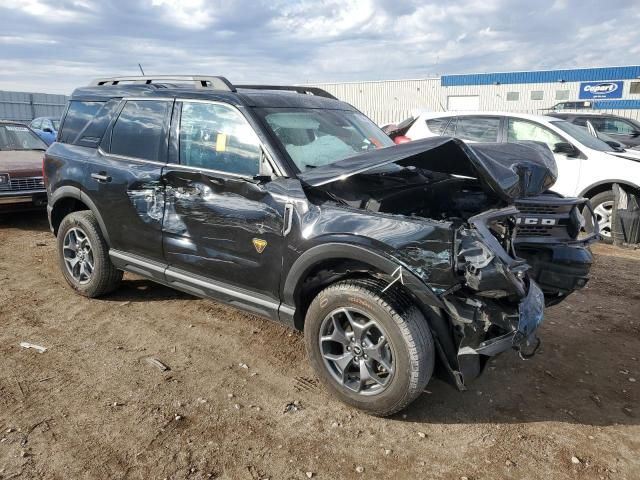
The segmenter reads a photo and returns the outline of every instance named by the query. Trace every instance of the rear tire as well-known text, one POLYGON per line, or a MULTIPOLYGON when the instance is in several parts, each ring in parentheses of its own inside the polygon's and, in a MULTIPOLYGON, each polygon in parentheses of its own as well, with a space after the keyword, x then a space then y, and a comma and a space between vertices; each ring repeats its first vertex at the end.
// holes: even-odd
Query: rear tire
POLYGON ((95 216, 91 211, 77 211, 66 216, 62 221, 58 230, 57 241, 60 267, 67 283, 81 295, 92 298, 98 297, 114 291, 119 285, 122 279, 123 272, 115 268, 110 259, 108 253, 109 248, 103 236, 95 216))
POLYGON ((346 280, 332 285, 320 292, 312 302, 307 312, 304 331, 306 348, 311 364, 326 387, 343 402, 377 416, 387 416, 402 410, 421 394, 432 376, 435 360, 433 339, 426 320, 418 308, 395 286, 383 293, 384 283, 372 280, 346 280))
MULTIPOLYGON (((595 195, 590 199, 594 212, 596 215, 600 228, 601 242, 608 244, 613 244, 612 225, 612 213, 615 196, 612 190, 608 190, 595 195)), ((588 232, 593 230, 593 223, 590 215, 585 215, 585 224, 588 232)))

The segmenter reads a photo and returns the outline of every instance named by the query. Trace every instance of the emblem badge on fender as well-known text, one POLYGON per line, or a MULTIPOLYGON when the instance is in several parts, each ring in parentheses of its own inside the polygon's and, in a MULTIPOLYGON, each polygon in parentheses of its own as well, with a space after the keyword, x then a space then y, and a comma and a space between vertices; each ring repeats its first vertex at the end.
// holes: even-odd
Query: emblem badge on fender
POLYGON ((255 248, 258 253, 262 253, 266 247, 267 245, 267 241, 262 239, 257 238, 253 238, 252 241, 255 248))

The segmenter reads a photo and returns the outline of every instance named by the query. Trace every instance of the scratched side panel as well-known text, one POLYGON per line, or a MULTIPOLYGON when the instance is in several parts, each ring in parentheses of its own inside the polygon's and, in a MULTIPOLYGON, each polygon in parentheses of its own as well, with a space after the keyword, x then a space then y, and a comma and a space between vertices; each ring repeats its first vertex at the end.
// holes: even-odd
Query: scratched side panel
POLYGON ((84 192, 92 201, 101 213, 111 241, 111 248, 141 255, 156 260, 162 260, 162 212, 164 208, 164 199, 163 188, 160 182, 162 165, 130 160, 125 161, 107 155, 103 155, 94 149, 95 154, 86 159, 88 173, 83 186, 84 192), (103 173, 111 179, 107 182, 99 182, 91 177, 90 173, 103 173))
POLYGON ((266 188, 243 179, 169 168, 163 177, 166 187, 166 209, 163 229, 165 258, 169 265, 192 273, 264 294, 278 302, 278 287, 281 269, 284 202, 275 200, 266 188))
POLYGON ((365 247, 394 259, 400 264, 409 268, 431 287, 435 290, 447 289, 457 282, 452 270, 454 231, 450 222, 371 212, 366 210, 342 206, 328 202, 319 205, 309 202, 298 180, 286 180, 279 183, 294 205, 294 216, 292 230, 287 239, 283 261, 285 276, 298 257, 314 246, 330 242, 348 243, 365 247))

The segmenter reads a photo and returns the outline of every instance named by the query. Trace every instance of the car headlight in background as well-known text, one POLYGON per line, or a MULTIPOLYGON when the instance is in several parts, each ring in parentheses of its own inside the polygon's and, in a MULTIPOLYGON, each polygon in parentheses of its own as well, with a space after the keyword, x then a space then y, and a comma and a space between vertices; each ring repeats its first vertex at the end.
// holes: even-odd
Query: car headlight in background
POLYGON ((0 173, 0 190, 5 189, 9 189, 10 181, 10 179, 9 174, 4 174, 0 173))

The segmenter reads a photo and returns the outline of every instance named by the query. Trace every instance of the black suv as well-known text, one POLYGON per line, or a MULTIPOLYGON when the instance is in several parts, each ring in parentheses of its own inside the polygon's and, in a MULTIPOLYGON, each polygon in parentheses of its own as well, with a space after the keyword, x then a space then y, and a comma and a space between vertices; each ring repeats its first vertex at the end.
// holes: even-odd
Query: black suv
POLYGON ((533 354, 539 344, 536 334, 546 304, 556 303, 585 284, 592 257, 587 246, 594 236, 579 238, 584 201, 545 193, 558 174, 551 151, 539 145, 466 145, 457 139, 437 137, 396 146, 368 117, 322 90, 304 87, 234 86, 222 77, 131 77, 98 80, 73 92, 56 141, 46 152, 45 168, 50 224, 58 239, 60 268, 67 282, 80 294, 94 298, 116 289, 125 270, 197 296, 219 300, 304 331, 308 356, 321 380, 343 401, 378 415, 389 415, 405 407, 423 391, 434 370, 460 389, 480 373, 489 357, 513 348, 524 357, 533 354))

